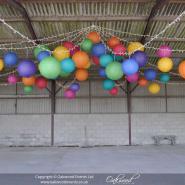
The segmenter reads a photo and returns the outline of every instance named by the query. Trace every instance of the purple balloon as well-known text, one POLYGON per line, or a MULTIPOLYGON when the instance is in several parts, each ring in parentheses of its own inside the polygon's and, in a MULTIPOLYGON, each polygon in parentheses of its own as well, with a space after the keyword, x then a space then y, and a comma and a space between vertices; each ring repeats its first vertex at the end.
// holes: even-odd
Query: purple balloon
POLYGON ((139 67, 141 67, 145 66, 148 60, 148 57, 146 53, 142 51, 138 51, 134 52, 131 56, 132 60, 133 59, 138 63, 139 67))
POLYGON ((171 57, 172 55, 172 51, 171 47, 170 47, 166 45, 161 45, 157 51, 156 53, 158 57, 162 58, 165 57, 171 57))
POLYGON ((72 83, 69 88, 71 90, 75 92, 79 90, 80 88, 80 87, 79 83, 72 83))
POLYGON ((8 79, 8 83, 11 84, 16 84, 18 80, 16 76, 12 74, 13 75, 9 75, 7 81, 8 79))
POLYGON ((127 76, 126 77, 127 81, 131 83, 137 82, 139 78, 139 73, 134 73, 134 74, 127 76))
POLYGON ((76 95, 76 93, 70 89, 67 89, 64 93, 64 97, 68 99, 74 99, 76 95))
POLYGON ((29 77, 35 74, 36 72, 36 66, 33 61, 25 59, 26 60, 22 60, 18 65, 17 70, 19 74, 19 76, 24 77, 29 77))

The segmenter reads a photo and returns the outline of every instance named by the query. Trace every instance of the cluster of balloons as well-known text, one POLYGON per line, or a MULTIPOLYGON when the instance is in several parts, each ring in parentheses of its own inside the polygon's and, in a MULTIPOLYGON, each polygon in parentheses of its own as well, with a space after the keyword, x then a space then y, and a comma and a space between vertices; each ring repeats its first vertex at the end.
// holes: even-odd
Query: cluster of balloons
MULTIPOLYGON (((149 91, 153 94, 160 92, 160 85, 155 82, 158 76, 158 70, 160 73, 159 78, 160 82, 165 83, 169 82, 170 78, 169 72, 173 69, 172 50, 169 46, 165 45, 160 46, 156 53, 157 57, 159 57, 157 64, 157 70, 152 68, 144 69, 148 61, 148 56, 144 50, 144 46, 139 42, 130 42, 127 47, 124 45, 118 37, 113 36, 108 39, 106 43, 102 42, 100 34, 98 32, 92 31, 84 39, 79 46, 70 41, 64 41, 52 51, 46 46, 40 45, 35 48, 33 53, 35 58, 38 62, 38 66, 34 61, 27 59, 20 60, 15 52, 11 51, 4 54, 4 58, 0 60, 0 72, 6 67, 9 68, 14 67, 19 75, 11 74, 7 77, 8 84, 15 84, 21 81, 24 85, 24 91, 29 94, 32 90, 34 85, 39 89, 43 89, 47 87, 48 80, 54 80, 60 78, 66 78, 73 74, 76 80, 80 82, 88 79, 89 74, 88 70, 93 63, 99 67, 98 74, 104 78, 102 85, 103 89, 108 91, 110 95, 118 95, 118 86, 116 81, 125 79, 131 83, 136 83, 140 86, 143 87, 147 86, 149 91), (140 72, 143 71, 143 74, 140 72)), ((64 97, 70 99, 75 98, 77 92, 79 91, 80 87, 79 83, 73 83, 64 91, 64 97)), ((182 61, 179 65, 179 74, 185 79, 185 61, 182 61)))

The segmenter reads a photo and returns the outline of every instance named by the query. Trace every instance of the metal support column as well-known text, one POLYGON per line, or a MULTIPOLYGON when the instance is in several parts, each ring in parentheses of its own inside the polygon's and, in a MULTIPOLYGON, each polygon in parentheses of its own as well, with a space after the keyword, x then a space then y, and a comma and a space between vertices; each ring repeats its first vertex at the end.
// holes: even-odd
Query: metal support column
POLYGON ((51 94, 50 92, 51 100, 51 144, 53 147, 54 143, 54 121, 55 107, 55 95, 56 87, 55 80, 52 80, 51 83, 51 94))
POLYGON ((129 139, 129 146, 133 145, 132 144, 132 139, 131 124, 131 91, 130 84, 131 83, 127 82, 127 105, 128 119, 128 125, 129 139))

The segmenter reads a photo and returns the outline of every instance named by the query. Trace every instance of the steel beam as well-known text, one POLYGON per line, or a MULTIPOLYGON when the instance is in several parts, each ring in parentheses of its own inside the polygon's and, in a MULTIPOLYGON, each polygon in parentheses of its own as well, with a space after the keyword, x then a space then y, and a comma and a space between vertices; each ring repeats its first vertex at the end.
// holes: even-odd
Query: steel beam
MULTIPOLYGON (((151 10, 150 14, 147 20, 145 28, 143 34, 144 35, 147 35, 150 29, 151 23, 156 15, 157 11, 159 11, 165 4, 169 2, 169 0, 156 0, 156 2, 152 9, 151 10)), ((141 38, 141 43, 143 43, 144 45, 146 38, 145 36, 144 36, 141 38)))

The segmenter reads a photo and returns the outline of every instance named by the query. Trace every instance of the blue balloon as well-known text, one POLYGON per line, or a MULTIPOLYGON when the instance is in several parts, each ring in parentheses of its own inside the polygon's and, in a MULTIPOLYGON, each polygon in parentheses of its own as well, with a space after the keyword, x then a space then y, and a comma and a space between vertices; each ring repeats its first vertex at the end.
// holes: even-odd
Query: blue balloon
POLYGON ((80 88, 80 87, 79 83, 72 83, 69 88, 70 89, 75 92, 77 92, 80 88))
POLYGON ((106 54, 106 48, 104 44, 100 43, 93 45, 92 50, 93 51, 91 51, 93 56, 101 57, 99 56, 106 54))
POLYGON ((131 56, 132 60, 133 59, 138 63, 139 67, 141 67, 145 66, 148 60, 148 57, 146 53, 142 51, 138 51, 134 52, 131 56))
POLYGON ((124 60, 122 64, 122 69, 123 73, 127 75, 128 76, 133 74, 137 72, 138 72, 139 68, 139 66, 137 62, 133 59, 129 58, 131 59, 124 60))
POLYGON ((147 69, 144 71, 144 75, 147 80, 151 81, 156 79, 157 74, 155 70, 153 69, 147 69))
POLYGON ((166 83, 170 80, 170 75, 166 73, 162 73, 162 75, 161 73, 159 77, 161 82, 166 83))
POLYGON ((8 52, 4 54, 4 56, 3 60, 4 60, 6 66, 9 67, 16 65, 18 62, 18 57, 16 53, 14 52, 8 52))
POLYGON ((106 67, 109 63, 113 62, 113 57, 112 56, 108 54, 103 54, 105 55, 101 55, 100 60, 100 64, 102 67, 106 67))
POLYGON ((103 81, 103 89, 106 90, 110 90, 115 86, 115 82, 113 80, 107 79, 103 81))
POLYGON ((102 77, 106 77, 106 73, 104 68, 100 68, 99 71, 99 75, 102 77))
POLYGON ((48 51, 43 51, 39 52, 39 54, 37 55, 37 59, 40 63, 44 58, 51 56, 51 53, 48 51))
POLYGON ((65 59, 60 62, 61 70, 62 70, 67 73, 70 73, 74 71, 75 69, 75 65, 74 61, 70 58, 67 58, 65 59))

